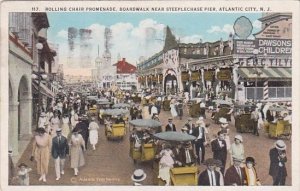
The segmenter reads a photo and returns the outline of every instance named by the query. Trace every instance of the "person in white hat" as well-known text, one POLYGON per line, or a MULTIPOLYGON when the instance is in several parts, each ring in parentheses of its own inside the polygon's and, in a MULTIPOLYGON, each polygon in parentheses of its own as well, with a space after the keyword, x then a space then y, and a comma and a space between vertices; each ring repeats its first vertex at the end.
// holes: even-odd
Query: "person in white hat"
POLYGON ((136 169, 131 177, 132 181, 134 182, 134 186, 141 186, 143 185, 142 182, 143 181, 145 180, 147 176, 145 172, 141 169, 136 169))
POLYGON ((223 134, 225 135, 225 140, 227 145, 227 149, 230 150, 231 145, 230 141, 229 134, 228 122, 226 118, 221 117, 220 119, 219 117, 220 129, 222 131, 227 133, 223 134))
POLYGON ((62 135, 62 130, 63 129, 60 128, 56 129, 56 135, 52 140, 52 144, 51 153, 55 163, 56 179, 57 180, 59 180, 61 177, 61 173, 63 176, 64 172, 64 169, 65 159, 68 154, 69 156, 69 147, 68 143, 67 138, 62 135))
POLYGON ((244 150, 243 139, 241 135, 236 135, 234 138, 234 142, 231 146, 230 152, 231 154, 231 164, 233 164, 233 158, 237 158, 238 159, 243 160, 245 159, 244 154, 244 150))
POLYGON ((286 145, 283 140, 277 140, 275 143, 274 148, 271 149, 269 153, 270 161, 269 175, 271 175, 273 179, 273 185, 275 185, 279 186, 285 185, 286 175, 287 177, 287 172, 285 164, 287 162, 286 151, 286 145))

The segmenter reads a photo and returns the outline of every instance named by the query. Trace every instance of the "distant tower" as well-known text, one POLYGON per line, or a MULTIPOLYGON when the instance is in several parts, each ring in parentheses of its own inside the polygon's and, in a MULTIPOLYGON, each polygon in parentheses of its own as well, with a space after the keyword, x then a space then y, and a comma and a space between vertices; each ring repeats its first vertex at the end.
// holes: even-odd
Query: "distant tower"
POLYGON ((103 61, 105 64, 109 64, 110 66, 111 62, 111 56, 110 49, 112 45, 110 41, 111 41, 112 36, 112 32, 111 29, 106 27, 105 29, 104 36, 105 42, 104 46, 105 48, 105 52, 103 54, 103 61))
POLYGON ((117 58, 118 60, 116 61, 121 61, 121 56, 119 52, 117 58))
POLYGON ((94 77, 97 78, 99 81, 101 78, 101 65, 102 61, 99 55, 99 44, 98 47, 98 54, 95 60, 96 74, 98 76, 94 77))

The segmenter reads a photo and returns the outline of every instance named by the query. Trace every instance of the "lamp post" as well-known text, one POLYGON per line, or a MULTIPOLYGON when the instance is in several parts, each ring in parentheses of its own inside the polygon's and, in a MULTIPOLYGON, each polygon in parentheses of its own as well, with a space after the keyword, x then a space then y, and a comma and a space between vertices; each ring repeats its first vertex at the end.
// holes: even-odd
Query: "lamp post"
POLYGON ((254 97, 254 101, 257 102, 257 85, 258 77, 260 74, 257 69, 258 61, 257 57, 258 53, 258 49, 254 49, 253 52, 253 56, 254 54, 253 59, 253 64, 255 68, 255 86, 254 97))
POLYGON ((41 111, 41 95, 40 90, 41 92, 41 85, 40 87, 41 80, 42 80, 40 75, 41 73, 40 58, 41 50, 43 49, 43 45, 42 43, 38 43, 37 42, 36 47, 38 51, 37 59, 38 69, 38 77, 37 75, 38 81, 38 102, 37 107, 38 105, 37 120, 37 127, 38 129, 38 124, 39 118, 41 111))

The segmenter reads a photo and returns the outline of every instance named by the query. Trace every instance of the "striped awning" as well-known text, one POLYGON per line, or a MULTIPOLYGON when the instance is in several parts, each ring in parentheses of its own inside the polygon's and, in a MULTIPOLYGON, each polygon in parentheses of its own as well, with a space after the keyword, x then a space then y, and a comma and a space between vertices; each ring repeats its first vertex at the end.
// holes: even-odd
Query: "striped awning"
POLYGON ((239 68, 238 70, 238 74, 239 74, 241 78, 248 79, 261 79, 265 78, 274 79, 280 79, 284 80, 285 79, 291 79, 292 77, 292 69, 290 68, 250 68, 239 68))

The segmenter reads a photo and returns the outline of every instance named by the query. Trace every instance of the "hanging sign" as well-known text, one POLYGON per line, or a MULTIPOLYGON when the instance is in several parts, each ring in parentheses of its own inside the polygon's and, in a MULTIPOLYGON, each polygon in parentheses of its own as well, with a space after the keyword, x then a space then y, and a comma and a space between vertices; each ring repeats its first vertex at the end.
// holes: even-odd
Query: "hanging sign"
POLYGON ((191 81, 199 81, 200 79, 200 73, 197 71, 195 71, 191 73, 191 81))
POLYGON ((229 69, 224 69, 226 70, 222 69, 224 70, 221 69, 217 74, 217 78, 220 80, 225 81, 231 80, 231 75, 232 77, 231 70, 229 69))
POLYGON ((184 81, 189 81, 189 73, 187 72, 182 72, 181 75, 181 80, 184 81))
POLYGON ((207 70, 209 71, 204 71, 204 80, 211 81, 213 80, 214 72, 213 70, 207 70))

